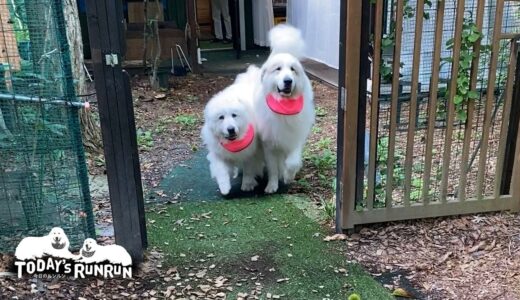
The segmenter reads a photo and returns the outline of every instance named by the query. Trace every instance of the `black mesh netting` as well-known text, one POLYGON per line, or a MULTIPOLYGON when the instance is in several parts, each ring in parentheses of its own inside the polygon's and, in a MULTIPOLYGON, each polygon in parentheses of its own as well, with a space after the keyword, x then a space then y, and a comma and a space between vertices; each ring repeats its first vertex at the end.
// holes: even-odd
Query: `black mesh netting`
POLYGON ((81 137, 78 113, 84 105, 76 96, 67 36, 66 24, 63 12, 63 0, 0 0, 0 252, 13 251, 20 239, 26 236, 46 234, 53 226, 61 226, 69 237, 73 248, 78 247, 85 237, 93 235, 94 229, 88 184, 88 177, 81 137))

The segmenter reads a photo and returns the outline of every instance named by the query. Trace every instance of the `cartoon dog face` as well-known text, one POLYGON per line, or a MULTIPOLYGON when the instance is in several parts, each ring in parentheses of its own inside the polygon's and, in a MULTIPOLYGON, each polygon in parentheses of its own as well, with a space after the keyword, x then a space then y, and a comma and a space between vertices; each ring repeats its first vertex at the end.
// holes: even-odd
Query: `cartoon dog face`
POLYGON ((48 238, 50 238, 51 245, 53 249, 59 250, 68 248, 69 244, 69 241, 63 229, 58 227, 53 227, 48 235, 48 238))
POLYGON ((86 257, 92 257, 95 253, 97 249, 98 245, 96 241, 95 240, 91 238, 87 238, 84 242, 80 252, 81 256, 86 257))

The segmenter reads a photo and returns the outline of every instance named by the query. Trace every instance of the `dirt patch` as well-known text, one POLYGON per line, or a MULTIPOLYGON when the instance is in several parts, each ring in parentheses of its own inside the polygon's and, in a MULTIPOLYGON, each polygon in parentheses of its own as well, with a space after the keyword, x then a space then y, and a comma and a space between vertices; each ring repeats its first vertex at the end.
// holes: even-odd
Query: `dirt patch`
POLYGON ((260 281, 264 284, 268 284, 275 283, 277 279, 281 278, 281 273, 277 271, 278 267, 273 257, 268 253, 276 253, 274 248, 271 244, 270 246, 260 247, 258 249, 263 249, 260 255, 238 257, 232 261, 226 263, 218 268, 221 274, 231 274, 236 279, 251 280, 255 281, 256 280, 260 281))
MULTIPOLYGON (((404 278, 412 284, 412 288, 424 291, 425 299, 520 299, 518 287, 520 280, 520 259, 518 255, 520 248, 520 220, 516 214, 496 213, 469 216, 442 218, 377 225, 373 225, 362 228, 360 232, 349 236, 347 243, 349 259, 356 261, 367 267, 375 277, 394 272, 405 272, 404 278)), ((396 288, 403 283, 398 280, 390 284, 389 288, 396 288)))

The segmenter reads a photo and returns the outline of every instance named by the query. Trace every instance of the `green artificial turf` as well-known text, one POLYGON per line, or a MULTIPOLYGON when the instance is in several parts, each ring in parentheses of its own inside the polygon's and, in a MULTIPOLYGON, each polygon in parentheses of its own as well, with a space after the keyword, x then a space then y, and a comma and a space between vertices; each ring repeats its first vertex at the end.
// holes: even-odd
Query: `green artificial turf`
POLYGON ((307 203, 296 196, 276 195, 262 198, 203 202, 184 202, 160 207, 147 214, 150 244, 162 250, 165 256, 165 268, 176 267, 180 274, 193 287, 204 283, 205 278, 226 277, 233 290, 228 292, 227 299, 235 299, 239 292, 248 292, 261 285, 262 293, 259 298, 265 299, 267 294, 282 295, 284 299, 345 299, 354 292, 359 294, 362 299, 394 299, 385 289, 356 264, 347 263, 344 254, 345 242, 326 242, 322 240, 327 234, 302 203, 307 203), (202 278, 197 278, 192 275, 201 270, 208 271, 202 278), (277 282, 281 279, 288 279, 282 282, 277 282))

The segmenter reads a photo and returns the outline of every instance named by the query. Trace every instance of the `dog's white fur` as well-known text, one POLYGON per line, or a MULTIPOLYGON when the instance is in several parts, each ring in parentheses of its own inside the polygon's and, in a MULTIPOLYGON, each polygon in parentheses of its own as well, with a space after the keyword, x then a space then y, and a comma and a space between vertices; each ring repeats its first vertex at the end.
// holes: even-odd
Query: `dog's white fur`
POLYGON ((91 238, 87 238, 84 242, 82 247, 80 251, 81 258, 79 260, 80 262, 89 263, 99 263, 107 261, 113 264, 120 264, 124 266, 132 266, 132 261, 131 257, 125 248, 115 244, 109 245, 98 245, 96 241, 91 238), (93 255, 89 257, 83 256, 84 251, 90 252, 94 251, 93 255))
POLYGON ((256 122, 252 107, 254 87, 259 80, 260 70, 252 65, 246 72, 238 75, 234 83, 213 97, 206 106, 204 112, 204 124, 201 134, 203 141, 209 152, 207 158, 210 163, 211 176, 217 181, 220 192, 226 196, 231 190, 231 177, 236 177, 240 168, 243 172, 241 190, 246 191, 252 191, 258 184, 255 177, 263 175, 263 154, 257 136, 256 122), (239 152, 231 153, 220 144, 228 135, 227 127, 234 127, 239 140, 247 131, 248 124, 252 124, 255 129, 255 137, 250 146, 239 152))
POLYGON ((271 53, 268 59, 262 66, 260 78, 261 84, 256 88, 254 105, 258 128, 263 148, 269 178, 265 193, 275 193, 278 189, 278 181, 283 178, 285 184, 293 181, 296 174, 302 166, 302 156, 303 148, 315 120, 312 86, 299 60, 303 55, 304 43, 299 30, 289 25, 279 25, 270 30, 269 34, 271 49, 271 53), (270 93, 277 93, 284 88, 284 82, 285 78, 290 78, 293 83, 290 95, 284 95, 291 97, 302 94, 304 98, 304 108, 299 114, 286 116, 273 113, 266 103, 266 96, 270 93))
POLYGON ((48 235, 40 237, 26 237, 19 243, 15 251, 15 257, 20 260, 38 259, 47 255, 59 258, 74 259, 77 257, 69 251, 70 242, 62 228, 55 227, 51 229, 48 235), (65 243, 65 246, 61 249, 56 249, 52 246, 53 242, 58 242, 61 244, 65 243))

